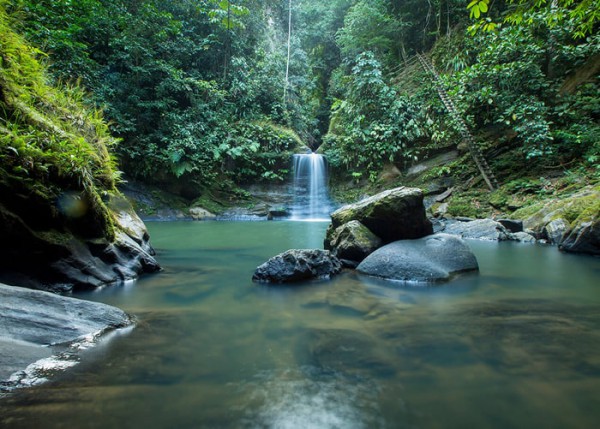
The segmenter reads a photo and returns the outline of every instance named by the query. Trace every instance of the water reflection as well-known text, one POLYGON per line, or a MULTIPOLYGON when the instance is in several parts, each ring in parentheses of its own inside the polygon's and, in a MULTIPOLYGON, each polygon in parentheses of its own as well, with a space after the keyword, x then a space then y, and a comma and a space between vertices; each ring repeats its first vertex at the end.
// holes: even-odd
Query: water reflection
POLYGON ((267 371, 257 374, 251 382, 240 385, 239 389, 242 394, 248 394, 251 408, 244 409, 244 416, 241 422, 241 427, 254 428, 278 428, 285 429, 308 428, 320 428, 324 429, 341 428, 355 429, 381 427, 385 423, 381 417, 378 402, 379 389, 376 384, 368 381, 349 380, 341 375, 330 371, 326 372, 314 367, 303 367, 297 370, 288 370, 281 372, 267 371))

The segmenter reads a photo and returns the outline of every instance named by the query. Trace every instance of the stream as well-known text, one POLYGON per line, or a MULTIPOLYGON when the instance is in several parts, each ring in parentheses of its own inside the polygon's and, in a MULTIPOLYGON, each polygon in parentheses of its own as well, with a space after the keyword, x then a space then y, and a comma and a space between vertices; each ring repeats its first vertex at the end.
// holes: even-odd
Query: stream
POLYGON ((327 222, 266 221, 262 222, 156 222, 147 224, 164 271, 125 285, 77 295, 121 308, 138 318, 136 329, 116 333, 96 347, 82 353, 80 364, 43 385, 18 391, 0 401, 0 427, 5 428, 391 428, 594 428, 600 419, 600 258, 562 254, 556 248, 515 243, 468 242, 479 260, 480 274, 468 274, 444 285, 419 286, 385 282, 348 271, 330 281, 317 281, 291 286, 265 286, 251 283, 254 267, 288 248, 321 248, 327 222))

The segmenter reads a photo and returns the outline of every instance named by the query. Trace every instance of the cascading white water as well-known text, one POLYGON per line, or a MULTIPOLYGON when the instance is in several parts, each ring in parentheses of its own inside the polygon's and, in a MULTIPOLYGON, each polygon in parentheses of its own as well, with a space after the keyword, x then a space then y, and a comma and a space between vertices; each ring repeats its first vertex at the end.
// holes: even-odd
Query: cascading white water
POLYGON ((294 181, 293 186, 294 200, 291 212, 293 220, 330 220, 330 214, 332 210, 332 205, 328 196, 327 175, 327 167, 325 158, 321 154, 312 153, 308 154, 297 154, 293 156, 294 170, 294 181))

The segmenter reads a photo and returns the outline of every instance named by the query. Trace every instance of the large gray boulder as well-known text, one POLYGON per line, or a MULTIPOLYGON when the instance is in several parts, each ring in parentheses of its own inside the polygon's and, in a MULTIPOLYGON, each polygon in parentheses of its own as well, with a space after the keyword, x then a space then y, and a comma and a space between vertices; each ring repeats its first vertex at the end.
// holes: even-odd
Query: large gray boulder
POLYGON ((382 245, 382 240, 374 234, 366 227, 358 221, 351 221, 339 227, 338 227, 324 244, 325 249, 329 250, 341 260, 344 265, 354 267, 370 254, 382 245))
POLYGON ((255 270, 252 280, 256 282, 267 283, 283 283, 294 282, 316 278, 327 278, 340 272, 343 267, 339 259, 326 250, 312 249, 291 249, 270 259, 255 270))
POLYGON ((387 245, 379 249, 367 257, 356 269, 361 273, 390 280, 424 282, 438 282, 450 280, 454 274, 469 271, 478 271, 478 264, 476 258, 464 241, 456 236, 441 233, 414 240, 402 240, 387 245))
MULTIPOLYGON (((0 381, 6 380, 15 373, 24 369, 37 360, 50 357, 56 350, 63 350, 73 343, 83 341, 88 342, 106 332, 131 325, 132 321, 128 315, 119 309, 103 304, 66 297, 46 292, 0 284, 0 358, 0 381)), ((19 377, 13 377, 14 384, 19 384, 20 379, 27 377, 31 378, 31 374, 22 373, 19 377)))
POLYGON ((463 238, 481 240, 502 241, 510 239, 510 233, 502 224, 491 219, 479 219, 466 222, 462 222, 460 221, 447 224, 444 232, 448 234, 457 235, 463 238))
POLYGON ((551 221, 545 225, 542 229, 542 238, 547 239, 550 244, 557 245, 561 243, 569 227, 569 223, 562 218, 558 218, 551 221))
POLYGON ((385 243, 405 239, 415 239, 431 234, 433 231, 431 222, 427 219, 425 208, 423 204, 423 194, 421 190, 416 188, 401 187, 385 191, 356 203, 345 206, 337 210, 331 215, 332 222, 325 239, 331 241, 334 232, 338 227, 354 220, 359 221, 385 243))

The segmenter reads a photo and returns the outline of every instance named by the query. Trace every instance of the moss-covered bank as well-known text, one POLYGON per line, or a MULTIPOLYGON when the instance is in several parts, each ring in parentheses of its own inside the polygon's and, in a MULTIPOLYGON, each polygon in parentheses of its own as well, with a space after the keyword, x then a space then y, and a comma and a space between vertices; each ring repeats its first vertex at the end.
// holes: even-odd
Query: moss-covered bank
POLYGON ((0 1, 0 235, 3 239, 0 248, 0 276, 4 280, 42 288, 70 290, 74 287, 92 287, 130 277, 146 269, 156 269, 143 225, 136 222, 134 213, 124 216, 128 210, 115 187, 119 174, 109 148, 118 143, 111 135, 100 111, 89 107, 83 101, 83 92, 77 87, 57 87, 49 84, 44 65, 39 61, 43 54, 31 46, 12 28, 11 19, 4 10, 4 2, 0 1))

